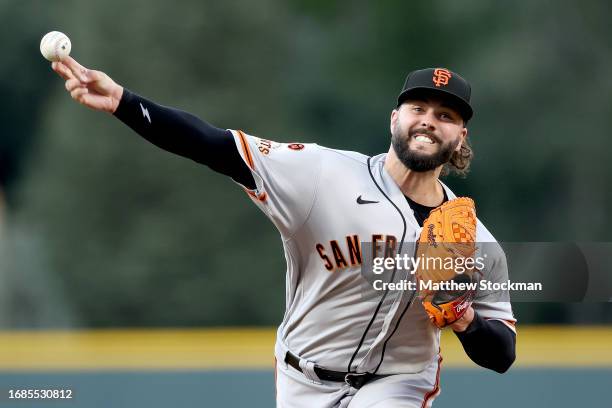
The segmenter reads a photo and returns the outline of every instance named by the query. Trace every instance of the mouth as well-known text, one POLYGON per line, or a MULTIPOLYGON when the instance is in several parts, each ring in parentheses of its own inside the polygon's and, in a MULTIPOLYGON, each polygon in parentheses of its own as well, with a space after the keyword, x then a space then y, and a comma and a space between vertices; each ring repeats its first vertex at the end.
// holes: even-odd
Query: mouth
POLYGON ((417 142, 420 142, 428 144, 435 144, 435 140, 429 136, 425 134, 421 133, 419 133, 415 135, 414 138, 417 142))

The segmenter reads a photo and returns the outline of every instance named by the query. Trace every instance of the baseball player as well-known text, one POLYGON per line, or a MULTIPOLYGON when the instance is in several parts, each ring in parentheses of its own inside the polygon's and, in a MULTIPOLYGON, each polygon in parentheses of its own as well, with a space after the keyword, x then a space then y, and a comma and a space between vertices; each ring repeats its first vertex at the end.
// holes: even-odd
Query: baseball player
MULTIPOLYGON (((93 109, 110 113, 154 145, 203 164, 233 179, 272 222, 281 234, 286 260, 286 309, 275 344, 277 407, 429 407, 440 391, 439 377, 441 364, 440 327, 449 326, 457 335, 469 357, 479 365, 503 373, 511 366, 515 357, 515 321, 508 299, 491 301, 463 293, 449 292, 429 298, 427 309, 423 297, 415 296, 416 290, 381 290, 368 298, 363 291, 363 268, 367 242, 376 254, 411 253, 425 241, 440 249, 437 239, 448 230, 456 239, 491 243, 481 273, 507 280, 506 259, 495 239, 474 214, 472 201, 459 198, 438 179, 443 171, 467 172, 472 155, 466 126, 473 113, 470 103, 471 86, 459 74, 443 68, 421 69, 409 74, 390 116, 391 145, 388 152, 371 157, 356 152, 336 150, 309 143, 279 143, 237 130, 221 130, 185 112, 156 104, 120 86, 102 72, 85 68, 69 57, 62 62, 54 62, 51 68, 66 80, 66 88, 75 100, 93 109), (442 220, 463 217, 448 226, 442 220)), ((414 276, 404 270, 394 275, 414 276)), ((425 272, 417 271, 417 277, 423 278, 425 272)))

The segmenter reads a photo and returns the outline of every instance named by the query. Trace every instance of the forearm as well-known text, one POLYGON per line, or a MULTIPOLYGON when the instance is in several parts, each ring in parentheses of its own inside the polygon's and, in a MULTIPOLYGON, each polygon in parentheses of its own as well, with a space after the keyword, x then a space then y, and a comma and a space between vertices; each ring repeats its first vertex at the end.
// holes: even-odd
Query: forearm
POLYGON ((516 335, 510 328, 500 321, 494 320, 487 320, 478 315, 478 313, 474 313, 474 318, 464 331, 454 331, 461 342, 466 353, 472 361, 481 366, 495 371, 501 373, 507 371, 515 360, 516 335))
POLYGON ((230 131, 217 128, 184 111, 159 105, 124 89, 119 105, 114 113, 116 117, 148 141, 165 150, 201 163, 220 173, 228 176, 249 188, 255 188, 255 182, 249 169, 240 156, 230 131))

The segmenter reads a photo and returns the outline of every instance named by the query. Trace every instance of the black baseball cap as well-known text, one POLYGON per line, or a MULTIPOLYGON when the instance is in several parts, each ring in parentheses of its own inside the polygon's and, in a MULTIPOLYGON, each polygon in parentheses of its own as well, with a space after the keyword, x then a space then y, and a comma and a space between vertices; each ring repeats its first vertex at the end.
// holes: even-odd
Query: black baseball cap
POLYGON ((473 110, 470 104, 471 88, 470 84, 460 75, 445 68, 427 68, 410 72, 406 79, 402 90, 398 98, 397 107, 399 107, 405 100, 414 95, 422 95, 423 93, 434 92, 449 98, 454 104, 466 123, 473 115, 473 110))

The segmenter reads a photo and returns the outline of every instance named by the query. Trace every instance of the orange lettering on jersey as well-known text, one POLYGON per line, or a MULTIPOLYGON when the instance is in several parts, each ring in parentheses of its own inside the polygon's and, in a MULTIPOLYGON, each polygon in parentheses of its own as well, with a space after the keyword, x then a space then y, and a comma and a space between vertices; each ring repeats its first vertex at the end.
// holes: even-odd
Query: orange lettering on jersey
POLYGON ((346 236, 346 240, 348 248, 350 258, 351 266, 355 266, 362 263, 361 252, 360 241, 358 235, 354 234, 356 235, 350 236, 346 236))
POLYGON ((328 256, 325 253, 325 249, 323 245, 319 243, 316 245, 316 249, 324 263, 325 268, 329 271, 332 271, 334 268, 332 263, 328 256))
MULTIPOLYGON (((362 255, 361 240, 358 234, 354 234, 345 236, 348 254, 346 256, 337 240, 329 240, 329 248, 320 243, 315 244, 316 250, 324 265, 325 269, 331 272, 337 269, 344 269, 361 265, 363 261, 362 255), (326 247, 332 253, 328 256, 326 252, 326 247)), ((397 239, 394 235, 376 234, 372 234, 372 258, 386 257, 394 257, 397 246, 397 239)))
POLYGON ((331 246, 334 257, 334 259, 336 263, 336 267, 339 269, 346 268, 348 265, 346 259, 342 253, 342 252, 337 241, 333 240, 334 241, 330 241, 330 246, 331 246))
POLYGON ((392 235, 388 235, 385 241, 385 258, 392 258, 395 256, 395 252, 397 241, 396 237, 392 235))
POLYGON ((381 234, 373 234, 372 237, 372 259, 378 258, 380 253, 381 245, 383 239, 383 235, 381 234))
POLYGON ((267 155, 269 154, 270 150, 272 147, 272 143, 270 140, 262 139, 258 139, 257 142, 258 149, 262 154, 267 155))
POLYGON ((448 85, 449 80, 452 76, 451 72, 448 70, 444 68, 438 68, 434 70, 433 82, 437 88, 443 85, 445 86, 448 85))

